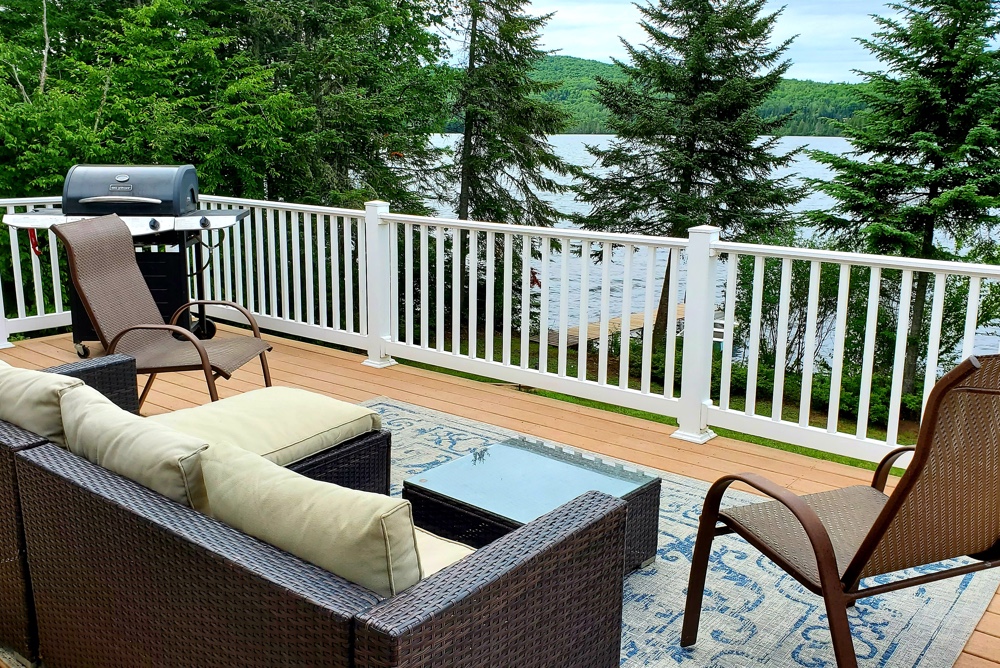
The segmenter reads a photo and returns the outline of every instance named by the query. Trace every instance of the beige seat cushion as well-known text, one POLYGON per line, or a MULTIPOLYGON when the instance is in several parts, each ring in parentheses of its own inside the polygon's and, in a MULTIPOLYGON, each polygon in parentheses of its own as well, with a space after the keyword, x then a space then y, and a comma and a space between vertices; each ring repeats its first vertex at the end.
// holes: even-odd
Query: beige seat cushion
POLYGON ((212 443, 227 442, 244 448, 283 466, 293 463, 367 432, 381 429, 380 415, 366 408, 300 389, 281 387, 267 387, 199 406, 154 416, 149 419, 212 443))
POLYGON ((201 456, 202 468, 212 515, 221 521, 379 594, 388 597, 413 585, 420 580, 420 567, 410 503, 401 499, 354 490, 311 479, 277 465, 258 455, 224 442, 212 444, 201 456))
POLYGON ((416 543, 421 565, 423 578, 427 577, 473 553, 475 549, 462 543, 443 538, 417 527, 416 532, 416 543))
POLYGON ((63 393, 61 404, 67 446, 70 451, 96 464, 130 479, 180 503, 203 510, 207 509, 207 501, 200 469, 199 454, 208 447, 205 441, 161 425, 123 410, 92 387, 82 386, 63 393))
POLYGON ((66 444, 60 406, 60 394, 66 390, 83 385, 83 380, 41 371, 17 368, 4 364, 0 368, 0 419, 16 425, 62 446, 66 444))

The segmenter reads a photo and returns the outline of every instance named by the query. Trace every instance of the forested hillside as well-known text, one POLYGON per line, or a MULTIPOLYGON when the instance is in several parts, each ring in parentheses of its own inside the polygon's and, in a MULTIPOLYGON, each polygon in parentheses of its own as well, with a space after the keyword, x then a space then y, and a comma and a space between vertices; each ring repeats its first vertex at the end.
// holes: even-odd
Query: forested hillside
MULTIPOLYGON (((784 125, 779 135, 827 136, 840 134, 823 118, 848 119, 863 105, 855 98, 854 92, 859 84, 827 83, 789 79, 784 81, 761 109, 762 116, 775 116, 795 111, 795 116, 784 125)), ((606 124, 606 112, 593 97, 598 75, 613 80, 621 79, 622 75, 616 66, 603 62, 566 56, 548 56, 536 69, 537 78, 544 81, 563 81, 562 86, 543 95, 547 99, 560 102, 573 114, 575 121, 570 133, 609 133, 606 124)))

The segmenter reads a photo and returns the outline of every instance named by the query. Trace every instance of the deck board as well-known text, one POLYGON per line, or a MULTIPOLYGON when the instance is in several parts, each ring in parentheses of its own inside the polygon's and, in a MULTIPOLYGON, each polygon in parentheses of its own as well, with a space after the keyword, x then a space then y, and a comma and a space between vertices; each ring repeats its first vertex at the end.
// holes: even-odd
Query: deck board
MULTIPOLYGON (((724 474, 755 471, 798 493, 809 493, 852 484, 868 484, 871 473, 860 469, 721 437, 701 446, 669 438, 674 427, 526 393, 511 385, 482 383, 400 364, 381 370, 360 365, 365 356, 268 335, 275 348, 268 358, 275 384, 305 388, 355 403, 383 395, 453 415, 465 417, 640 464, 710 482, 724 474)), ((196 373, 160 374, 142 412, 146 414, 161 413, 208 402, 204 378, 196 373)), ((998 592, 956 664, 956 668, 1000 668, 1000 596, 998 592)), ((16 366, 42 368, 77 360, 69 334, 19 341, 13 348, 0 350, 0 359, 16 366)), ((218 382, 220 396, 229 396, 263 386, 261 370, 253 361, 228 380, 218 382)), ((222 326, 220 336, 243 335, 222 326)))

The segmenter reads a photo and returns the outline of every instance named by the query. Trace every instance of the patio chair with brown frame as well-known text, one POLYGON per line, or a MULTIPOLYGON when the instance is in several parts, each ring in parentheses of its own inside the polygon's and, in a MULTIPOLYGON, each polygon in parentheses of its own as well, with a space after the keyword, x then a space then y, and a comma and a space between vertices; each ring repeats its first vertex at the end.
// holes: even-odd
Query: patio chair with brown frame
POLYGON ((714 536, 736 532, 808 589, 824 598, 837 663, 840 668, 856 668, 857 662, 846 610, 858 599, 998 566, 1000 562, 1000 354, 967 359, 937 382, 927 401, 916 446, 895 449, 884 457, 875 472, 871 486, 858 486, 799 496, 754 473, 723 476, 708 490, 695 544, 680 645, 686 647, 695 644, 711 546, 714 536), (860 589, 862 579, 964 556, 974 561, 860 589), (740 481, 775 500, 719 510, 725 490, 740 481), (891 495, 883 493, 892 466, 902 454, 913 451, 913 460, 891 495))
POLYGON ((179 308, 166 324, 138 267, 132 237, 127 225, 116 214, 55 225, 51 229, 65 245, 72 281, 107 354, 120 353, 135 357, 138 374, 150 374, 138 401, 141 407, 158 373, 174 371, 203 371, 212 401, 218 400, 216 378, 229 379, 234 372, 256 356, 260 359, 265 385, 271 386, 271 379, 265 354, 272 346, 261 339, 259 327, 249 311, 236 303, 211 300, 193 300, 179 308), (201 341, 190 331, 176 324, 183 312, 197 304, 213 304, 231 307, 242 313, 249 323, 254 336, 241 336, 201 341))

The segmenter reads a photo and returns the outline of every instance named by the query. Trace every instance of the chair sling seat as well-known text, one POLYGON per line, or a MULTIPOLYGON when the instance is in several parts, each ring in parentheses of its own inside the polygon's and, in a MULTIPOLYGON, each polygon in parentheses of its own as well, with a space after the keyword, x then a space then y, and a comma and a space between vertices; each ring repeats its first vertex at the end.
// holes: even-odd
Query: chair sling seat
MULTIPOLYGON (((202 368, 201 357, 189 341, 175 339, 171 333, 154 331, 137 331, 122 337, 115 351, 136 358, 137 373, 145 373, 171 371, 197 370, 202 368)), ((206 340, 201 342, 208 355, 212 369, 228 380, 233 373, 249 361, 272 348, 268 343, 258 338, 241 336, 206 340)))
MULTIPOLYGON (((778 501, 769 501, 721 510, 720 516, 734 531, 749 541, 765 547, 803 577, 816 588, 820 589, 820 579, 814 551, 806 533, 799 522, 787 507, 778 501)), ((889 497, 871 486, 859 485, 845 488, 804 495, 800 497, 817 515, 829 534, 837 557, 838 572, 842 576, 886 503, 889 497)))

